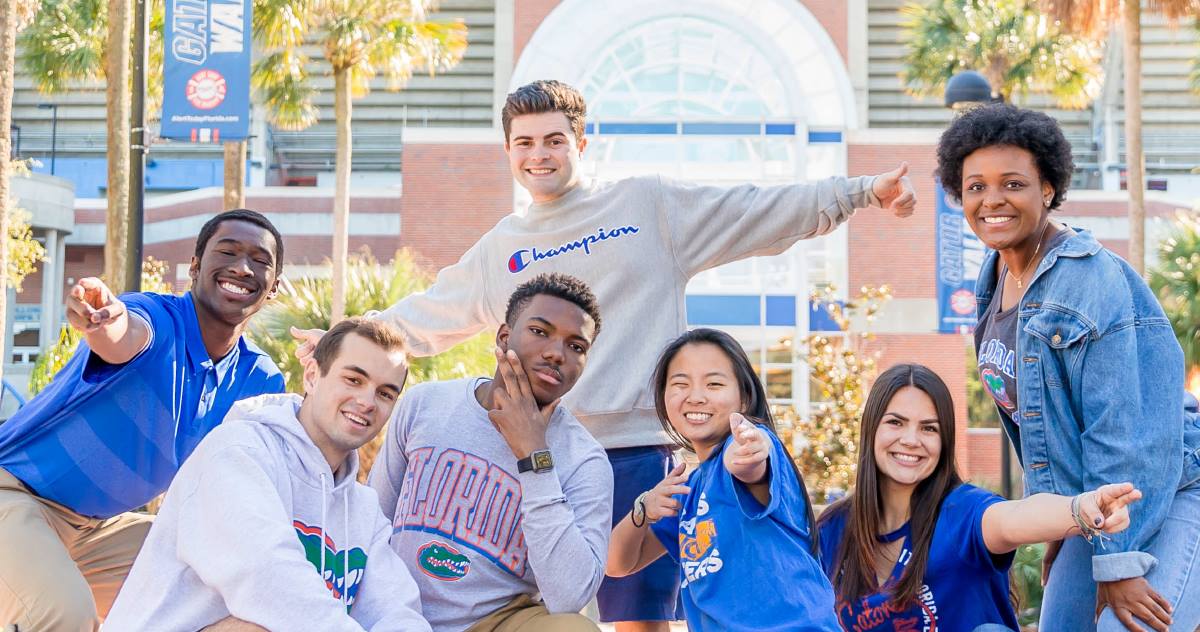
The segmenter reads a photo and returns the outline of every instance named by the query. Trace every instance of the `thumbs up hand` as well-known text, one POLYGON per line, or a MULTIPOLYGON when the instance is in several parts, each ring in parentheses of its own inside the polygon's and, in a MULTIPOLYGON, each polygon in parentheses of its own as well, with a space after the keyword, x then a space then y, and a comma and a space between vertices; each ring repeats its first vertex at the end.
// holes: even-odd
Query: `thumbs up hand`
POLYGON ((908 162, 902 162, 900 166, 893 170, 877 176, 872 186, 872 191, 879 200, 882 207, 893 212, 896 216, 901 218, 910 216, 915 209, 916 199, 915 191, 907 176, 908 170, 908 162))

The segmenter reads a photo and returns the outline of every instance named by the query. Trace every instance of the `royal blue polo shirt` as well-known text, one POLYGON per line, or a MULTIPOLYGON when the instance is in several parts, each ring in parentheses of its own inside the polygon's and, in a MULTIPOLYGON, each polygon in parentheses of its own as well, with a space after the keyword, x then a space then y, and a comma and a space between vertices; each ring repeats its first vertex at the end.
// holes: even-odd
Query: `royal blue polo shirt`
POLYGON ((150 324, 151 343, 133 359, 121 365, 106 364, 83 343, 49 386, 0 427, 0 467, 16 477, 35 493, 88 517, 107 518, 139 507, 165 490, 180 466, 204 436, 221 421, 235 401, 260 394, 284 392, 284 380, 277 366, 266 354, 242 336, 228 355, 214 364, 205 348, 191 293, 180 296, 134 292, 121 297, 130 313, 150 324))

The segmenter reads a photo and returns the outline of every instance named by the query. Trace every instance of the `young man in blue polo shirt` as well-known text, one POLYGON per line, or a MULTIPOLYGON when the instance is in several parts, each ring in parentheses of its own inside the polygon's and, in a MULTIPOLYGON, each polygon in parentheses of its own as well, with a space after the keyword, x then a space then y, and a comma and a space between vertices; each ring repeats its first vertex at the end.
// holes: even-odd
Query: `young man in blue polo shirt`
POLYGON ((68 320, 85 338, 78 351, 44 391, 0 428, 0 628, 15 623, 19 630, 92 630, 107 612, 149 530, 150 516, 128 513, 164 491, 186 457, 238 399, 285 390, 282 375, 268 356, 241 336, 248 321, 275 292, 284 249, 278 230, 260 213, 241 209, 215 215, 200 231, 190 269, 193 289, 183 296, 131 292, 117 299, 99 279, 84 278, 68 292, 68 320))

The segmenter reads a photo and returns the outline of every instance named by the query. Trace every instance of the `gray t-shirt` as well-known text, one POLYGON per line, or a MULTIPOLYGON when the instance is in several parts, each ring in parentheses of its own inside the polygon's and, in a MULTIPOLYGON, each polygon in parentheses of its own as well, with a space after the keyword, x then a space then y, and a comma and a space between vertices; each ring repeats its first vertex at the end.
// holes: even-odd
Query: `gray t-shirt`
MULTIPOLYGON (((1015 370, 1019 301, 1007 310, 1002 309, 1004 282, 1009 272, 1007 266, 1001 264, 996 291, 977 327, 982 331, 980 347, 977 351, 977 362, 981 381, 984 388, 1002 410, 1010 416, 1014 424, 1020 425, 1018 395, 1015 370)), ((1070 228, 1055 232, 1044 246, 1047 252, 1073 234, 1070 228)))
POLYGON ((435 632, 460 632, 521 594, 539 594, 550 613, 579 612, 595 595, 603 578, 611 525, 613 475, 604 450, 563 405, 557 408, 548 426, 546 438, 555 466, 547 473, 517 472, 516 458, 473 394, 485 377, 415 385, 402 397, 368 481, 378 494, 383 512, 392 522, 391 546, 407 565, 420 590, 422 612, 435 632))
MULTIPOLYGON (((1015 368, 1015 358, 1019 302, 1006 310, 1001 310, 1003 286, 1003 282, 997 284, 996 293, 978 325, 982 331, 981 345, 977 355, 978 370, 983 387, 1001 409, 1011 417, 1014 423, 1019 424, 1015 368)), ((1007 267, 1001 267, 1001 280, 1007 273, 1007 267)))

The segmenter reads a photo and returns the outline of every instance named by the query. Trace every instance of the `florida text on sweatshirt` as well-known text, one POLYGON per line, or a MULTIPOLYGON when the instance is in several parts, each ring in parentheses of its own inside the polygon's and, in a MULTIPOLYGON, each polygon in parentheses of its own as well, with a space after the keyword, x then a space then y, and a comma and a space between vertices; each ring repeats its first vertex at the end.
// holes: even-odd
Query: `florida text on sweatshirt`
POLYGON ((204 440, 182 468, 169 489, 154 524, 103 627, 104 632, 138 631, 193 632, 231 615, 271 630, 407 632, 430 629, 422 617, 416 584, 388 544, 391 530, 373 490, 356 482, 358 456, 352 452, 335 475, 296 417, 302 399, 297 395, 265 395, 237 403, 225 421, 204 440))
POLYGON ((700 272, 722 264, 754 256, 781 254, 799 240, 829 233, 851 216, 856 209, 878 202, 870 192, 875 177, 831 178, 812 183, 769 187, 744 185, 727 188, 691 185, 651 176, 600 184, 586 181, 554 202, 533 205, 525 215, 507 215, 454 265, 442 270, 430 290, 404 298, 381 315, 404 328, 411 348, 419 355, 434 355, 487 328, 495 328, 502 320, 512 290, 540 273, 568 273, 586 282, 598 298, 605 329, 589 352, 589 368, 563 402, 606 449, 670 444, 654 412, 650 375, 660 350, 686 329, 685 291, 688 280, 700 272))
POLYGON ((435 631, 459 632, 521 594, 540 594, 550 613, 579 612, 595 595, 603 578, 611 520, 612 472, 602 448, 567 410, 560 406, 551 418, 546 438, 556 466, 547 473, 517 473, 516 458, 473 394, 483 378, 414 385, 403 399, 371 472, 369 484, 377 491, 385 513, 393 520, 392 546, 409 568, 420 589, 423 613, 435 631))

